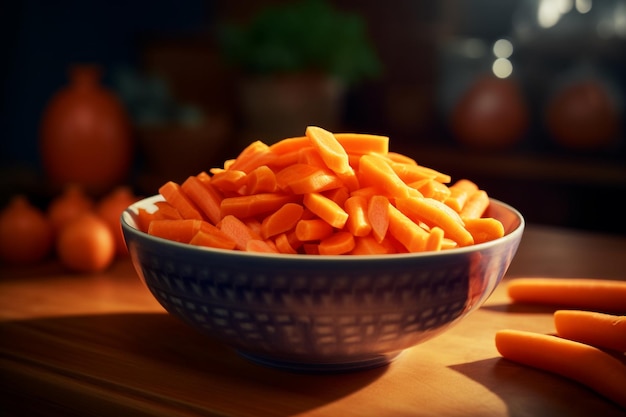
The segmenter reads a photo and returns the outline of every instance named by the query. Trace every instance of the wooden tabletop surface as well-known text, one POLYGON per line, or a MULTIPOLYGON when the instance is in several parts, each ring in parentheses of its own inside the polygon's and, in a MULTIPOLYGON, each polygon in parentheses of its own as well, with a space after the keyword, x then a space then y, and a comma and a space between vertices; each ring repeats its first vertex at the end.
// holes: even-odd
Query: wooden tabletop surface
POLYGON ((0 269, 0 415, 11 416, 292 416, 397 416, 626 416, 625 411, 581 385, 561 377, 512 363, 500 357, 494 345, 494 332, 507 328, 553 333, 552 306, 511 305, 506 294, 506 281, 521 276, 588 277, 626 280, 626 236, 602 235, 529 225, 505 280, 482 307, 444 334, 408 350, 388 366, 361 372, 333 375, 296 374, 263 367, 243 359, 236 352, 200 334, 166 313, 141 283, 128 260, 119 260, 105 273, 93 275, 70 274, 53 262, 33 267, 0 269))

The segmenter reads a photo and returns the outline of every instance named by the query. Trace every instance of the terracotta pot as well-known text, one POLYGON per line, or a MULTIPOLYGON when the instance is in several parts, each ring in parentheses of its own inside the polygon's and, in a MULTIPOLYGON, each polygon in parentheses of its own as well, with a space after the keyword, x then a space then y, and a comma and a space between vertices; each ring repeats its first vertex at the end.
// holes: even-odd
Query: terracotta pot
POLYGON ((344 86, 338 80, 318 74, 303 73, 251 78, 244 79, 240 86, 240 102, 245 132, 244 132, 241 145, 245 147, 251 140, 260 140, 269 144, 288 137, 303 135, 307 125, 316 125, 329 130, 335 130, 339 127, 342 110, 344 94, 344 86))
POLYGON ((100 71, 95 65, 78 65, 71 68, 69 85, 63 88, 52 97, 45 110, 42 118, 39 147, 44 172, 51 184, 57 188, 71 183, 80 185, 90 192, 97 194, 104 193, 127 180, 132 165, 133 147, 130 125, 125 109, 115 95, 100 85, 99 81, 100 71))

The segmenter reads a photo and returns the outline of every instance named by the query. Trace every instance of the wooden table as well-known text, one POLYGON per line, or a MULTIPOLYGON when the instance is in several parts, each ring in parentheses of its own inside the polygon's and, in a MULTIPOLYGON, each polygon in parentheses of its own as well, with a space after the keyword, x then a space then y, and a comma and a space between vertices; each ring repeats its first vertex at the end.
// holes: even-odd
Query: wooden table
MULTIPOLYGON (((501 359, 494 346, 494 334, 498 329, 511 328, 547 333, 553 332, 552 307, 511 306, 502 283, 484 306, 445 334, 406 351, 389 366, 362 372, 334 375, 313 375, 295 374, 262 367, 240 357, 235 352, 194 331, 165 313, 141 284, 128 260, 119 260, 103 275, 71 275, 54 263, 25 268, 0 270, 0 415, 51 416, 184 416, 205 415, 228 416, 551 416, 626 416, 626 411, 575 382, 501 359)), ((519 251, 505 279, 523 276, 586 277, 626 279, 626 236, 597 235, 567 230, 528 226, 519 251)))

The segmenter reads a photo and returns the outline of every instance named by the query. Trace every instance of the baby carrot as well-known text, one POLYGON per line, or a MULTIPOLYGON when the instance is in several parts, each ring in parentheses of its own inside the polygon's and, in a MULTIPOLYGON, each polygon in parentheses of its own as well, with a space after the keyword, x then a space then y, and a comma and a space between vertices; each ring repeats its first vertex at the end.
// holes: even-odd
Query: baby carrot
POLYGON ((339 255, 348 253, 353 250, 355 243, 354 236, 350 233, 346 231, 339 231, 321 240, 318 246, 319 254, 322 255, 339 255))
POLYGON ((557 334, 561 337, 601 348, 611 349, 620 352, 626 353, 626 316, 619 316, 596 312, 577 310, 559 310, 554 313, 554 321, 557 334))
POLYGON ((332 200, 318 193, 309 193, 304 195, 303 200, 303 204, 312 212, 332 226, 339 229, 343 228, 347 221, 348 215, 345 210, 332 200))
POLYGON ((472 235, 475 244, 486 242, 502 237, 504 234, 504 228, 501 222, 493 218, 464 218, 464 225, 467 231, 472 235))
POLYGON ((308 126, 305 132, 311 143, 318 151, 326 166, 334 172, 340 174, 347 174, 353 171, 349 163, 348 155, 346 151, 331 132, 316 126, 308 126))
POLYGON ((251 252, 274 253, 278 253, 278 249, 276 247, 273 243, 274 242, 268 241, 255 239, 251 239, 246 242, 246 251, 251 252))
POLYGON ((247 245, 250 240, 263 240, 260 235, 253 230, 241 220, 232 215, 227 215, 219 222, 219 229, 232 239, 235 243, 237 249, 244 251, 247 249, 247 245))
POLYGON ((188 219, 192 219, 203 220, 204 218, 200 211, 181 189, 180 185, 172 181, 168 181, 159 188, 159 192, 165 199, 169 203, 180 213, 183 218, 188 219))
POLYGON ((418 252, 425 251, 429 233, 423 229, 394 206, 390 204, 389 209, 389 225, 388 232, 410 252, 418 252))
POLYGON ((386 193, 391 197, 405 198, 409 196, 409 188, 405 182, 401 179, 391 167, 386 159, 376 154, 371 154, 360 157, 359 168, 360 181, 364 184, 371 185, 386 193))
POLYGON ((223 192, 237 192, 245 185, 247 180, 246 178, 247 174, 243 171, 239 170, 231 169, 215 173, 211 178, 211 185, 223 192))
POLYGON ((564 307, 607 312, 621 313, 626 312, 626 281, 576 278, 554 278, 536 277, 534 278, 518 278, 510 281, 507 288, 509 297, 515 302, 527 303, 548 304, 564 307))
POLYGON ((431 251, 436 251, 441 250, 443 243, 444 233, 443 229, 436 226, 430 230, 428 238, 426 242, 426 250, 431 251))
POLYGON ((203 221, 195 219, 182 219, 178 220, 154 220, 150 222, 148 229, 148 234, 170 240, 183 243, 188 243, 199 230, 201 230, 203 221))
POLYGON ((468 196, 467 200, 459 213, 459 214, 463 219, 470 218, 480 218, 483 214, 489 205, 489 198, 487 194, 484 190, 477 190, 468 196))
POLYGON ((247 173, 262 165, 266 165, 276 158, 276 154, 270 150, 268 145, 260 141, 255 141, 248 145, 229 166, 227 170, 238 170, 247 173))
POLYGON ((340 187, 343 185, 340 179, 331 171, 325 168, 315 166, 307 164, 298 163, 284 168, 276 174, 276 181, 278 186, 283 190, 289 191, 295 194, 303 194, 315 192, 320 192, 340 187))
POLYGON ((348 154, 365 155, 363 154, 376 153, 386 155, 389 149, 389 138, 386 136, 382 136, 369 134, 351 133, 335 133, 334 135, 337 140, 342 146, 348 154))
POLYGON ((215 226, 205 223, 195 234, 190 240, 189 243, 193 245, 224 249, 235 249, 235 241, 228 236, 215 226), (206 226, 212 226, 209 228, 206 226))
POLYGON ((290 254, 296 254, 297 250, 293 246, 290 241, 288 235, 285 233, 280 233, 275 239, 275 244, 277 249, 279 253, 290 254))
POLYGON ((461 246, 467 246, 474 243, 472 235, 466 230, 458 214, 439 201, 428 198, 405 198, 396 200, 396 207, 411 219, 423 221, 430 226, 437 226, 444 230, 445 236, 454 240, 461 246))
POLYGON ((597 348, 581 343, 558 337, 530 332, 509 329, 497 331, 495 338, 496 348, 503 357, 512 361, 563 376, 583 384, 622 407, 626 408, 626 367, 621 361, 597 348))
POLYGON ((276 211, 265 218, 261 223, 260 231, 261 235, 264 239, 286 232, 294 228, 298 221, 301 219, 304 209, 301 204, 293 203, 287 203, 276 211))
POLYGON ((302 242, 317 241, 325 238, 329 236, 333 233, 333 227, 325 221, 321 219, 310 219, 306 220, 302 219, 296 225, 295 234, 297 239, 302 242))
POLYGON ((353 255, 362 255, 385 254, 396 253, 399 251, 393 246, 387 238, 381 242, 377 242, 375 238, 372 235, 362 236, 363 237, 355 236, 355 243, 354 247, 350 253, 353 255))
POLYGON ((369 234, 372 228, 367 217, 367 205, 368 207, 367 199, 362 196, 356 195, 348 198, 344 203, 344 207, 349 216, 346 225, 347 229, 355 236, 363 237, 369 234))
POLYGON ((220 208, 222 217, 229 215, 233 215, 241 219, 256 216, 262 214, 274 212, 285 204, 297 200, 296 196, 287 194, 275 193, 261 193, 257 194, 231 197, 224 198, 221 202, 220 208))
POLYGON ((267 165, 263 165, 254 169, 247 175, 246 182, 247 187, 246 190, 246 194, 270 193, 276 191, 277 183, 275 174, 267 165))
POLYGON ((182 183, 181 188, 189 198, 213 224, 217 224, 221 218, 220 209, 220 203, 222 198, 210 183, 204 185, 196 176, 190 176, 182 183))

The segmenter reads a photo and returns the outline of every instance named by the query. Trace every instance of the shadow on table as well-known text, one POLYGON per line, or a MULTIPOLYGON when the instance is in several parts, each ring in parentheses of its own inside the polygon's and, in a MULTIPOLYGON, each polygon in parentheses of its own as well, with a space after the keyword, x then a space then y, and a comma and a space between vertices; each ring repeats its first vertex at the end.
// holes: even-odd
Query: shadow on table
POLYGON ((450 366, 450 368, 481 384, 502 399, 506 405, 509 417, 550 417, 554 416, 587 417, 590 409, 597 410, 594 415, 606 417, 624 417, 626 413, 617 406, 574 381, 569 380, 556 375, 517 364, 499 357, 450 366))
POLYGON ((186 412, 227 414, 245 404, 242 409, 253 415, 291 415, 322 406, 361 389, 374 381, 386 372, 387 366, 364 371, 332 375, 291 373, 258 365, 243 358, 232 349, 202 334, 167 313, 123 313, 121 314, 70 316, 0 323, 1 349, 8 352, 21 352, 12 359, 19 361, 23 358, 47 364, 46 367, 68 375, 89 376, 92 383, 100 386, 104 380, 108 386, 118 386, 134 390, 133 395, 140 395, 142 402, 162 404, 168 407, 183 407, 186 412), (160 389, 164 395, 157 394, 160 389))

